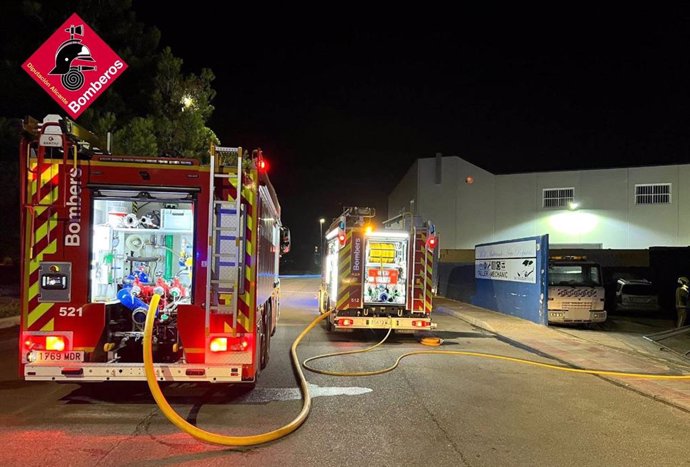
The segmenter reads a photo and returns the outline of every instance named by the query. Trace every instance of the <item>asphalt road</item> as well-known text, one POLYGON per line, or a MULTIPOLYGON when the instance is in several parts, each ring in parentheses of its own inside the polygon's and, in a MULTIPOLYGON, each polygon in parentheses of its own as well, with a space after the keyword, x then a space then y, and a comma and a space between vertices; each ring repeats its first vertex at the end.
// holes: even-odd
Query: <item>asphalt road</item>
MULTIPOLYGON (((143 385, 103 386, 97 391, 70 384, 21 382, 16 375, 16 328, 0 331, 0 463, 4 465, 230 465, 266 466, 421 465, 690 465, 689 414, 593 376, 567 374, 483 359, 445 356, 416 356, 405 360, 395 372, 374 377, 344 378, 307 374, 316 395, 310 417, 298 431, 284 439, 254 448, 235 450, 201 444, 176 429, 160 413, 143 385)), ((231 434, 250 434, 271 430, 293 419, 301 406, 287 351, 293 339, 316 314, 316 279, 283 279, 282 317, 272 345, 271 359, 255 390, 249 393, 230 388, 175 385, 165 390, 179 413, 208 430, 231 434)), ((435 315, 446 349, 465 349, 549 361, 524 349, 509 345, 451 316, 435 315)), ((391 364, 397 354, 422 347, 411 337, 396 337, 376 352, 316 364, 344 370, 369 369, 391 364)), ((332 351, 359 348, 375 341, 373 334, 328 335, 323 327, 316 328, 299 349, 301 358, 332 351)))

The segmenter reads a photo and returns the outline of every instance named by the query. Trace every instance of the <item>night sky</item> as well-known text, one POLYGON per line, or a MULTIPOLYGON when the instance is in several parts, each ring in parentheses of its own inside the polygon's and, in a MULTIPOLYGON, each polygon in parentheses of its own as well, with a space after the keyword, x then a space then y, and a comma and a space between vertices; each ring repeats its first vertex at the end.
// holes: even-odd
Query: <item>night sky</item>
POLYGON ((333 217, 347 204, 375 205, 383 221, 387 195, 416 158, 433 156, 437 152, 461 157, 495 173, 690 162, 690 15, 687 10, 664 11, 544 10, 463 11, 451 15, 440 10, 428 15, 415 12, 330 11, 294 12, 237 11, 237 17, 209 16, 204 7, 184 12, 185 22, 180 17, 164 16, 148 2, 134 2, 139 18, 162 29, 162 43, 170 45, 192 70, 208 65, 215 72, 216 110, 210 124, 225 144, 261 145, 272 162, 271 175, 282 200, 284 222, 292 228, 298 254, 317 241, 319 216, 333 217))
POLYGON ((378 220, 386 218, 386 197, 416 158, 433 156, 437 152, 461 157, 495 173, 663 164, 690 162, 690 61, 690 10, 607 10, 560 4, 554 10, 498 9, 483 11, 377 11, 348 4, 330 3, 317 10, 272 9, 266 5, 245 11, 231 3, 232 16, 213 12, 216 2, 195 1, 185 10, 150 1, 134 0, 138 20, 162 30, 161 45, 171 45, 174 54, 184 59, 186 72, 208 67, 215 73, 216 110, 209 124, 225 145, 261 146, 271 164, 271 177, 281 200, 284 223, 292 229, 297 263, 307 259, 318 239, 318 217, 336 217, 343 205, 372 205, 379 211, 378 220))

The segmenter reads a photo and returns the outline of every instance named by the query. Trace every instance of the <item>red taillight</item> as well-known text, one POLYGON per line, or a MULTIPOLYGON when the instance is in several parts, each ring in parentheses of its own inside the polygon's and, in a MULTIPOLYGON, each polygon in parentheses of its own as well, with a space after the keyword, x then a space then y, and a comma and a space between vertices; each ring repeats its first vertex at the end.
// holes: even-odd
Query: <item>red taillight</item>
POLYGON ((412 326, 415 327, 429 327, 431 323, 429 322, 431 321, 419 320, 413 320, 412 322, 412 326))
POLYGON ((209 347, 212 352, 216 352, 227 351, 228 347, 227 342, 227 338, 225 337, 217 337, 212 339, 211 340, 209 346, 209 347))
POLYGON ((27 349, 31 349, 33 345, 33 344, 32 340, 27 338, 24 342, 24 344, 27 349))
POLYGON ((340 326, 352 326, 353 324, 353 320, 351 319, 340 319, 339 318, 338 323, 340 326))
POLYGON ((63 336, 46 336, 46 350, 62 352, 65 348, 65 341, 63 336))
POLYGON ((338 234, 338 239, 340 243, 340 244, 344 244, 346 241, 346 234, 343 232, 342 232, 338 234))
POLYGON ((264 158, 260 159, 259 158, 257 166, 259 171, 265 173, 268 171, 269 165, 268 163, 264 158))
POLYGON ((250 347, 250 339, 246 336, 230 337, 223 336, 219 337, 212 337, 209 343, 209 349, 211 352, 244 351, 250 347))

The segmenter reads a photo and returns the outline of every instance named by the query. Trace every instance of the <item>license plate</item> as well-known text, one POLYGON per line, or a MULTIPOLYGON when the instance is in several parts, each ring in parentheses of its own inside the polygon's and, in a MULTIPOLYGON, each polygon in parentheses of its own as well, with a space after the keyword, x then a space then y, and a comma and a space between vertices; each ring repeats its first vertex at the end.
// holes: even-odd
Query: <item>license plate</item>
POLYGON ((630 299, 631 302, 636 303, 650 303, 651 301, 650 299, 646 298, 640 298, 634 297, 630 299))
POLYGON ((84 351, 67 351, 63 352, 47 351, 33 351, 33 362, 37 363, 56 362, 84 362, 84 351))
POLYGON ((389 327, 390 325, 390 320, 387 318, 371 318, 370 321, 370 325, 372 326, 389 327))

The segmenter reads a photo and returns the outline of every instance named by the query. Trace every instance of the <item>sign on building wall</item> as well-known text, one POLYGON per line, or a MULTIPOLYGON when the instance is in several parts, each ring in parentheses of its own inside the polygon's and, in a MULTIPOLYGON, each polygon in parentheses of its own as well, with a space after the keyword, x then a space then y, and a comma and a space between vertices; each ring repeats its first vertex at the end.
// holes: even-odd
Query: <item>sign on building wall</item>
POLYGON ((471 300, 475 305, 542 324, 547 325, 547 314, 548 288, 546 282, 546 269, 548 265, 548 235, 515 239, 475 246, 475 294, 471 300))
POLYGON ((536 240, 522 240, 519 241, 477 246, 475 250, 475 278, 482 279, 519 282, 536 284, 536 264, 537 244, 536 240))

